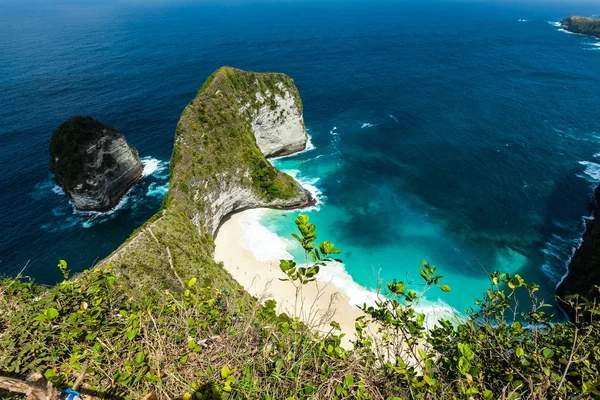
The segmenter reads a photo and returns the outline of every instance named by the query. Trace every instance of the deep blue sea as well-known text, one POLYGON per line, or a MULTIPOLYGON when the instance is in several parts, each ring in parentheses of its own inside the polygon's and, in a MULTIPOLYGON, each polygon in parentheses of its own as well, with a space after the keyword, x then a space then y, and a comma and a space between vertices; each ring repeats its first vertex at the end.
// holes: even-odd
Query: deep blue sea
MULTIPOLYGON (((583 229, 583 218, 590 215, 590 195, 600 176, 600 39, 565 33, 554 23, 569 14, 600 15, 599 2, 462 2, 449 0, 411 1, 286 1, 180 2, 110 1, 0 2, 0 272, 13 277, 27 264, 24 274, 48 285, 61 279, 56 261, 66 258, 72 271, 85 270, 117 248, 133 231, 157 210, 168 188, 168 166, 175 128, 181 112, 211 72, 223 64, 256 71, 280 71, 293 77, 301 94, 314 150, 274 162, 315 190, 321 202, 310 214, 320 234, 343 250, 344 269, 335 270, 338 277, 375 290, 378 277, 419 282, 417 266, 425 259, 436 265, 453 291, 446 295, 428 294, 428 300, 464 311, 487 287, 486 271, 497 270, 519 274, 541 285, 541 295, 550 300, 583 229), (53 182, 49 170, 48 142, 53 131, 64 120, 76 114, 90 115, 119 129, 145 160, 145 175, 116 209, 107 214, 77 213, 53 182)), ((283 240, 294 230, 294 213, 272 212, 257 215, 258 222, 283 240)))

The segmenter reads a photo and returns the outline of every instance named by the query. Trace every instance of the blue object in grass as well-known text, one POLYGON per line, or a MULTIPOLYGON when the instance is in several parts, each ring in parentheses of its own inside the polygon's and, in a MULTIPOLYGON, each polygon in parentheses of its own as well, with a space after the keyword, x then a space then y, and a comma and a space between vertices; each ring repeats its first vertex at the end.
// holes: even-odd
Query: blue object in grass
POLYGON ((72 389, 64 389, 66 390, 61 390, 60 394, 60 398, 63 400, 82 400, 81 394, 78 392, 72 389))

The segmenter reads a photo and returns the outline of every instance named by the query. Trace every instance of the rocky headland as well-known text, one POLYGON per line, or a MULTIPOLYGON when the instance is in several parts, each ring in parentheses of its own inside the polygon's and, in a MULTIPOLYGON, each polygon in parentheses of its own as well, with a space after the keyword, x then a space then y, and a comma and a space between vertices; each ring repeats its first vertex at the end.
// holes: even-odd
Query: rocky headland
POLYGON ((292 209, 310 205, 312 201, 310 194, 290 176, 274 168, 266 157, 288 154, 304 149, 308 140, 302 117, 302 105, 298 91, 291 78, 280 73, 254 73, 223 66, 210 76, 183 112, 176 128, 174 148, 170 164, 170 189, 163 203, 163 209, 131 236, 129 240, 104 261, 104 265, 112 265, 116 272, 121 271, 133 287, 180 289, 180 278, 198 277, 207 286, 244 291, 219 264, 214 261, 214 236, 224 218, 237 211, 261 207, 292 209))
POLYGON ((575 33, 588 35, 595 36, 600 38, 600 19, 578 16, 570 16, 560 21, 560 24, 568 31, 575 33))
POLYGON ((127 143, 123 135, 115 129, 87 116, 77 116, 71 118, 60 125, 52 135, 49 148, 51 157, 51 169, 59 186, 63 188, 67 196, 77 209, 88 211, 106 211, 114 207, 128 190, 142 175, 143 167, 136 149, 127 143))

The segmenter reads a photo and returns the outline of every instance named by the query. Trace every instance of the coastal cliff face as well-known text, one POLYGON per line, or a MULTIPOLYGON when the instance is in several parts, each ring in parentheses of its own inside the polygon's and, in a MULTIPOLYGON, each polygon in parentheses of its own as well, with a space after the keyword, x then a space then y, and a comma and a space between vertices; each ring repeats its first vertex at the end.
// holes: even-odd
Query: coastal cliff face
POLYGON ((581 245, 575 252, 569 265, 569 269, 567 274, 557 288, 556 294, 558 295, 560 305, 570 318, 573 320, 575 316, 575 309, 559 299, 563 299, 567 296, 577 294, 591 301, 594 300, 598 301, 600 293, 595 285, 600 285, 600 209, 599 205, 600 195, 600 185, 595 191, 594 195, 595 199, 594 204, 594 219, 586 221, 586 230, 582 238, 581 245))
POLYGON ((50 143, 51 169, 55 176, 55 180, 63 189, 76 208, 80 210, 93 211, 106 211, 114 207, 131 186, 142 176, 143 168, 136 149, 128 144, 122 134, 112 127, 103 124, 90 117, 76 116, 68 120, 59 126, 53 134, 50 143))
POLYGON ((252 122, 252 126, 258 146, 266 157, 282 156, 304 150, 307 142, 307 135, 303 121, 301 105, 297 91, 293 88, 285 87, 281 82, 276 85, 279 92, 274 94, 267 90, 265 98, 261 93, 256 93, 256 102, 260 106, 252 122))
POLYGON ((306 206, 311 203, 310 195, 291 177, 273 167, 264 156, 285 154, 303 149, 307 138, 302 119, 302 105, 293 81, 284 74, 248 72, 223 66, 209 77, 196 96, 184 110, 176 129, 174 149, 170 166, 171 174, 169 192, 164 201, 163 209, 102 264, 112 264, 117 271, 122 271, 133 287, 180 288, 178 276, 187 279, 194 277, 203 280, 205 286, 242 290, 223 268, 213 260, 214 244, 213 239, 222 220, 229 214, 245 209, 263 207, 290 209, 306 206))
POLYGON ((600 37, 600 19, 577 16, 570 16, 560 21, 561 25, 563 25, 565 29, 571 32, 600 37))

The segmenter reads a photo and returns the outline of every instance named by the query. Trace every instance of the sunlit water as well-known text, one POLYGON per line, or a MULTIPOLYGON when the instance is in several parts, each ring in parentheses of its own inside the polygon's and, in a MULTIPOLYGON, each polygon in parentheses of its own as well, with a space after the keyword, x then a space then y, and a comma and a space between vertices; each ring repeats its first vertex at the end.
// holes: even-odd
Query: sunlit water
MULTIPOLYGON (((60 6, 0 5, 0 188, 0 230, 0 271, 13 276, 30 260, 25 273, 47 284, 60 279, 56 261, 64 257, 74 271, 86 268, 112 251, 157 210, 168 187, 168 163, 178 116, 210 73, 223 64, 258 71, 282 71, 293 77, 300 90, 314 149, 274 163, 294 175, 319 197, 319 205, 309 212, 321 238, 328 238, 342 250, 343 265, 333 265, 324 270, 358 302, 368 301, 380 282, 397 278, 418 285, 418 266, 424 258, 437 266, 451 293, 428 292, 426 306, 466 310, 488 285, 486 271, 517 272, 541 285, 541 295, 550 299, 583 230, 583 217, 588 216, 591 190, 600 179, 600 40, 564 32, 555 22, 565 15, 600 13, 591 3, 563 5, 465 4, 439 0, 425 3, 407 2, 307 2, 223 4, 166 4, 147 1, 60 6), (144 159, 144 176, 115 210, 104 214, 76 212, 51 179, 47 146, 52 132, 62 121, 75 114, 88 114, 122 131, 144 159)), ((291 235, 295 213, 255 211, 243 217, 246 233, 241 243, 266 260, 299 255, 291 235)))

